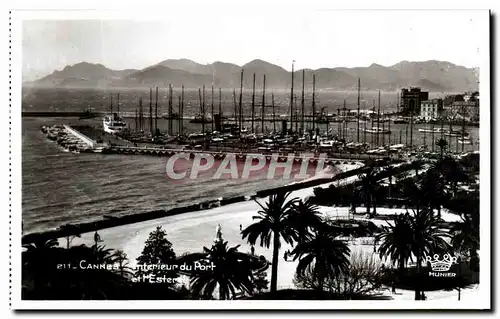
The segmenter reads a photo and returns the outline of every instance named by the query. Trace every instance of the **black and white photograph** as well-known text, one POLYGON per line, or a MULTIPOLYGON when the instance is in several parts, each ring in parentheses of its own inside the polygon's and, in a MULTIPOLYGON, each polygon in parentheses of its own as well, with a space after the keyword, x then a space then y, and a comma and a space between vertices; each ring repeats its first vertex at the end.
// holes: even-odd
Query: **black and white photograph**
POLYGON ((245 9, 215 3, 198 7, 177 5, 135 10, 12 10, 12 197, 12 304, 17 309, 317 309, 491 309, 490 228, 490 12, 486 10, 329 10, 316 7, 249 6, 245 9))

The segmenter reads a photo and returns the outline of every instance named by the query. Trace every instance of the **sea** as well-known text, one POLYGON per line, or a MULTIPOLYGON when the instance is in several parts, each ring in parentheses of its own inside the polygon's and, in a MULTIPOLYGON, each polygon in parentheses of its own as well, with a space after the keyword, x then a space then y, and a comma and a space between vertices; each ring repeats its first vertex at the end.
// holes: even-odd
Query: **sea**
MULTIPOLYGON (((286 185, 297 181, 278 178, 270 179, 264 177, 248 179, 214 179, 209 175, 202 175, 195 179, 185 179, 173 182, 165 173, 167 158, 141 155, 79 154, 65 151, 54 142, 47 139, 40 131, 41 126, 59 124, 102 126, 101 118, 85 119, 62 117, 22 117, 22 205, 23 233, 51 230, 68 223, 76 223, 102 219, 104 215, 113 216, 146 212, 159 209, 167 209, 219 198, 254 194, 258 190, 286 185)), ((23 94, 23 111, 80 111, 91 108, 97 111, 109 111, 110 93, 114 95, 114 104, 120 92, 120 111, 125 112, 135 112, 139 98, 143 98, 143 108, 149 108, 149 90, 100 90, 78 89, 24 89, 23 94)), ((319 92, 316 100, 319 106, 328 104, 331 114, 346 99, 347 108, 355 108, 357 95, 353 92, 319 92)), ((407 125, 390 123, 393 134, 384 136, 384 140, 393 144, 404 143, 412 134, 407 135, 407 125)), ((187 115, 195 115, 199 109, 198 91, 185 91, 185 109, 187 115)), ((414 125, 413 140, 414 145, 432 145, 432 136, 418 131, 424 124, 414 125)), ((275 92, 276 114, 285 116, 288 112, 286 92, 275 92)), ((396 93, 386 93, 381 94, 384 98, 381 110, 385 112, 395 111, 396 105, 396 93)), ((234 108, 232 91, 224 90, 221 102, 223 112, 230 115, 234 108)), ((467 126, 473 145, 464 145, 464 151, 479 150, 479 128, 467 126)), ((346 131, 349 140, 357 141, 357 123, 348 123, 346 131)), ((166 89, 159 93, 159 114, 167 112, 166 89)), ((194 124, 186 121, 185 126, 189 133, 201 130, 201 124, 194 124)), ((339 123, 319 124, 321 131, 332 129, 336 133, 339 123)), ((156 124, 160 130, 166 130, 168 126, 167 120, 159 119, 156 124)), ((251 102, 251 95, 246 94, 243 99, 247 110, 251 102)), ((451 150, 463 148, 452 137, 451 150)), ((376 92, 365 93, 363 101, 376 97, 376 92)), ((371 135, 360 134, 360 141, 371 141, 371 135)), ((310 113, 311 97, 308 93, 305 104, 310 113)), ((135 118, 127 118, 131 128, 135 127, 135 118)), ((211 96, 207 95, 208 109, 211 109, 211 96)), ((265 121, 265 127, 272 130, 273 124, 265 121)), ((213 102, 218 109, 218 99, 213 102)), ((460 131, 461 126, 452 128, 460 131)), ((301 167, 293 167, 298 171, 301 167)))

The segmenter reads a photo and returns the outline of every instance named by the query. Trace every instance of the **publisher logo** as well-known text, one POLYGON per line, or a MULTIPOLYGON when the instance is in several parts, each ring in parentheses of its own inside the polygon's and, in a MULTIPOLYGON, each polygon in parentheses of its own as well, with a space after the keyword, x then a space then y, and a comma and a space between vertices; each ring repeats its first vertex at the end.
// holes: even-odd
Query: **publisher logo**
POLYGON ((438 254, 434 254, 432 258, 431 256, 426 256, 426 260, 430 265, 432 271, 429 272, 429 276, 436 277, 455 277, 457 273, 449 272, 452 265, 457 263, 457 257, 452 256, 448 253, 449 254, 443 254, 441 258, 438 254))

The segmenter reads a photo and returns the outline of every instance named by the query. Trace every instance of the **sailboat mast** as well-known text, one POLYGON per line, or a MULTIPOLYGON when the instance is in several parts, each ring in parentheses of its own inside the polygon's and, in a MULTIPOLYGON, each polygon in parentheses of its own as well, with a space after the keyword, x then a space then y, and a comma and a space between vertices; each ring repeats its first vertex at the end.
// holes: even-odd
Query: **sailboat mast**
POLYGON ((242 68, 241 72, 240 81, 240 86, 239 105, 239 115, 240 129, 240 133, 243 126, 243 116, 242 105, 243 79, 244 70, 242 68))
POLYGON ((357 141, 359 144, 360 138, 360 78, 358 78, 358 88, 357 105, 357 141))
MULTIPOLYGON (((312 105, 312 126, 313 132, 315 129, 315 74, 313 74, 313 88, 312 105)), ((315 133, 314 131, 313 133, 315 133)))
POLYGON ((383 119, 382 124, 382 146, 386 145, 385 144, 385 111, 382 115, 383 119))
POLYGON ((173 111, 174 106, 173 105, 174 101, 173 100, 173 88, 171 82, 169 85, 169 103, 168 108, 169 108, 168 112, 169 116, 168 122, 169 128, 169 134, 172 135, 173 135, 173 124, 174 120, 173 111))
POLYGON ((183 116, 184 112, 184 85, 182 85, 181 90, 181 110, 179 116, 179 120, 181 129, 179 133, 179 134, 183 134, 184 128, 183 116))
POLYGON ((143 115, 144 117, 143 112, 142 98, 139 98, 139 123, 140 131, 143 132, 143 115))
POLYGON ((291 86, 290 105, 290 131, 293 131, 293 110, 294 106, 293 102, 294 94, 294 63, 292 63, 292 75, 291 73, 292 81, 291 86))
MULTIPOLYGON (((342 127, 341 115, 340 108, 338 108, 338 116, 337 114, 338 122, 337 120, 338 126, 338 135, 341 140, 342 137, 342 131, 341 127, 342 127)), ((321 115, 323 115, 323 112, 321 112, 321 115)))
POLYGON ((414 105, 414 108, 410 110, 410 150, 413 150, 413 114, 415 107, 414 105))
POLYGON ((347 111, 346 106, 346 101, 344 98, 343 104, 344 120, 343 132, 343 136, 344 140, 346 139, 347 127, 347 120, 346 109, 347 111))
POLYGON ((274 94, 273 92, 272 95, 272 104, 273 120, 273 132, 276 133, 276 124, 275 111, 274 94))
POLYGON ((181 116, 180 115, 182 111, 181 106, 182 102, 181 101, 181 97, 179 94, 178 99, 178 112, 179 116, 178 125, 178 132, 179 136, 182 130, 181 125, 181 119, 180 121, 181 116))
POLYGON ((255 133, 254 125, 255 115, 255 86, 256 76, 254 72, 253 74, 253 78, 252 95, 252 102, 251 127, 252 133, 255 133))
POLYGON ((294 107, 295 106, 294 110, 295 112, 295 131, 297 134, 298 130, 298 112, 297 103, 297 99, 296 96, 294 101, 295 103, 294 107))
POLYGON ((135 110, 135 114, 134 119, 135 127, 135 131, 139 130, 138 129, 138 112, 136 107, 135 110))
POLYGON ((158 86, 156 86, 156 93, 155 110, 155 135, 158 130, 157 121, 158 115, 157 117, 158 105, 158 86))
POLYGON ((380 98, 381 94, 379 89, 378 99, 378 103, 377 120, 377 130, 376 141, 378 147, 379 145, 379 139, 380 121, 380 98))
POLYGON ((262 103, 261 120, 261 126, 262 134, 264 134, 264 130, 265 112, 265 96, 266 80, 266 76, 264 73, 263 80, 263 90, 262 103))
POLYGON ((214 87, 212 84, 211 93, 211 111, 212 133, 214 130, 214 99, 214 87))
POLYGON ((113 115, 113 97, 111 93, 110 96, 110 114, 113 115))
POLYGON ((233 87, 233 97, 234 113, 235 125, 239 127, 239 125, 237 109, 236 96, 235 90, 233 87))
POLYGON ((150 105, 149 109, 150 125, 150 131, 152 136, 154 135, 153 126, 152 109, 152 87, 150 87, 150 105))
POLYGON ((302 87, 301 106, 301 112, 302 110, 301 119, 301 130, 303 134, 305 127, 304 121, 305 119, 305 90, 305 69, 303 69, 302 76, 302 87))
POLYGON ((222 101, 221 103, 222 97, 222 91, 220 87, 219 90, 219 115, 222 122, 222 101))
POLYGON ((389 147, 391 144, 391 134, 392 136, 391 127, 391 118, 389 115, 389 129, 388 127, 389 133, 389 147))
POLYGON ((119 117, 120 113, 120 101, 119 103, 120 99, 119 101, 120 95, 120 93, 117 93, 117 114, 119 117))

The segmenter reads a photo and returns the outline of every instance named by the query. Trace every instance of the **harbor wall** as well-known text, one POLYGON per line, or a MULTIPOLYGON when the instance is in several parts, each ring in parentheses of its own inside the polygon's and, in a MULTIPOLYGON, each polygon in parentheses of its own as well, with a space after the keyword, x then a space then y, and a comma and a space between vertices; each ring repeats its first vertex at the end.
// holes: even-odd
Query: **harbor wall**
POLYGON ((67 125, 63 125, 67 131, 75 136, 91 147, 94 148, 95 148, 97 143, 93 140, 67 125))

